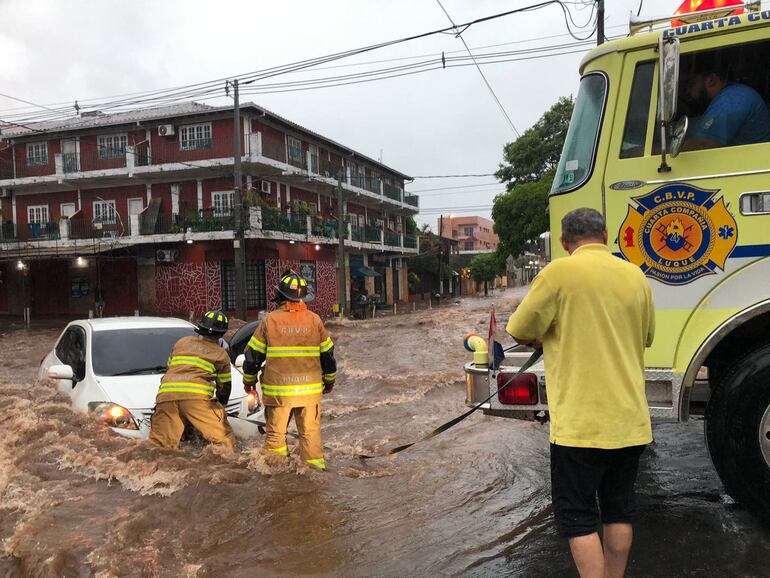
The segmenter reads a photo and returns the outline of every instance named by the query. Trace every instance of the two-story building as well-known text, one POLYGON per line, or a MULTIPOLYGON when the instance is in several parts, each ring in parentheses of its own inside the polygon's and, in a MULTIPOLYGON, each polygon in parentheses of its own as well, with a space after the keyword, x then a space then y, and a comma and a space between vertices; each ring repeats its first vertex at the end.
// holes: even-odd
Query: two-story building
POLYGON ((272 289, 283 269, 294 268, 310 280, 315 297, 308 306, 326 316, 337 301, 336 251, 338 244, 338 221, 342 217, 348 297, 351 277, 364 276, 373 287, 372 275, 378 275, 382 301, 389 303, 408 298, 405 256, 417 253, 417 238, 406 233, 406 220, 418 211, 418 197, 403 192, 409 176, 249 102, 241 106, 240 123, 236 126, 232 106, 217 107, 194 103, 110 114, 93 113, 63 120, 0 128, 0 313, 20 314, 28 307, 33 315, 84 315, 102 309, 103 315, 133 314, 196 315, 211 307, 234 311, 234 137, 240 138, 246 227, 248 314, 269 308, 272 289), (343 197, 342 207, 337 206, 338 186, 343 197))
POLYGON ((457 240, 460 253, 476 253, 495 252, 500 240, 493 230, 494 222, 488 219, 476 216, 445 216, 438 224, 442 235, 457 240))

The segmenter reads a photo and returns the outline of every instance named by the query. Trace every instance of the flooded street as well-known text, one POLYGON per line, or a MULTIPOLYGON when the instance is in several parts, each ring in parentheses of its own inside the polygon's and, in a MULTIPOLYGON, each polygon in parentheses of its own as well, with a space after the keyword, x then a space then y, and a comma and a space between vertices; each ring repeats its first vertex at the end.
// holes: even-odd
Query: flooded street
MULTIPOLYGON (((66 398, 31 379, 43 354, 50 348, 62 327, 5 330, 1 335, 0 394, 0 576, 356 576, 576 576, 565 543, 556 536, 551 515, 547 425, 474 415, 445 434, 391 458, 361 462, 356 456, 412 441, 465 410, 462 364, 470 358, 461 341, 469 330, 486 334, 491 298, 470 300, 427 311, 373 320, 329 323, 339 363, 337 387, 324 401, 323 435, 331 470, 325 473, 308 470, 294 458, 279 469, 266 464, 256 441, 241 441, 235 456, 221 455, 211 448, 186 446, 182 451, 151 450, 143 444, 118 437, 85 416, 72 413, 66 398)), ((704 447, 702 422, 695 420, 686 424, 654 423, 655 442, 643 457, 639 483, 640 513, 628 576, 766 576, 770 567, 770 533, 725 496, 704 447)), ((512 290, 495 297, 500 327, 508 317, 512 290)))

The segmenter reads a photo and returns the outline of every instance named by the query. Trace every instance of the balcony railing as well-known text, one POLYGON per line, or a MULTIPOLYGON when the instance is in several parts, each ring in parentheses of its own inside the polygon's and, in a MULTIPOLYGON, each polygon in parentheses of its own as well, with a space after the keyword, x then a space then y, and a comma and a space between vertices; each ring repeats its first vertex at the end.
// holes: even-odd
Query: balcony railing
POLYGON ((339 179, 344 179, 344 174, 342 166, 326 159, 321 158, 319 161, 319 174, 330 178, 339 179))
POLYGON ((177 234, 191 232, 204 232, 227 231, 233 230, 235 223, 231 207, 225 210, 216 210, 212 208, 196 211, 190 211, 184 214, 177 214, 161 213, 154 216, 143 213, 139 215, 139 231, 140 235, 164 234, 177 234))
POLYGON ((54 156, 50 154, 44 162, 34 161, 28 162, 24 159, 8 160, 0 161, 0 178, 5 179, 21 178, 52 175, 55 174, 55 169, 54 156))
POLYGON ((206 138, 204 139, 176 140, 156 142, 150 146, 146 143, 137 146, 134 152, 134 165, 141 166, 206 160, 214 158, 220 158, 233 157, 233 143, 232 138, 206 138))
POLYGON ((364 229, 364 241, 372 243, 380 243, 382 239, 381 238, 381 230, 372 226, 367 225, 364 229))
POLYGON ((307 234, 307 217, 304 213, 292 212, 282 212, 276 209, 266 208, 262 207, 262 228, 265 230, 277 231, 300 234, 307 234))
POLYGON ((417 239, 415 236, 411 235, 404 235, 403 240, 403 246, 406 248, 416 249, 417 247, 417 239))
POLYGON ((364 228, 363 228, 355 227, 357 228, 352 228, 351 233, 351 238, 353 241, 362 242, 364 239, 365 235, 364 228))
POLYGON ((397 201, 401 201, 401 191, 398 187, 385 183, 383 185, 383 189, 385 196, 389 198, 397 201))
POLYGON ((365 179, 364 188, 376 194, 380 194, 380 179, 376 177, 368 177, 365 179))
POLYGON ((419 207, 419 197, 416 195, 406 193, 404 196, 404 201, 405 203, 415 207, 419 207))
POLYGON ((384 235, 385 245, 392 246, 401 246, 401 236, 399 233, 391 231, 385 231, 384 235))
POLYGON ((17 238, 24 241, 31 240, 55 240, 59 239, 59 228, 57 223, 53 222, 43 222, 39 223, 29 223, 25 225, 17 227, 17 238))
POLYGON ((338 238, 338 222, 335 220, 316 220, 312 222, 312 234, 316 236, 331 238, 338 238))

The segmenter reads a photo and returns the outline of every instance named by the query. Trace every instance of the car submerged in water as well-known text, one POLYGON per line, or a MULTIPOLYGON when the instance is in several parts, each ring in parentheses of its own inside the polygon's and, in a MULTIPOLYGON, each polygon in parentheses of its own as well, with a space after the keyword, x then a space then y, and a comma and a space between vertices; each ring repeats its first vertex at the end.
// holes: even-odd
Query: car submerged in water
MULTIPOLYGON (((172 349, 177 340, 183 337, 196 335, 194 325, 181 319, 153 317, 118 317, 72 321, 66 326, 53 348, 42 360, 38 373, 38 380, 52 379, 59 391, 69 396, 74 410, 89 413, 120 435, 141 439, 148 437, 157 391, 172 349)), ((241 372, 232 365, 232 390, 226 409, 228 415, 237 419, 228 420, 239 437, 256 436, 258 423, 264 421, 264 414, 255 400, 244 394, 241 372)), ((228 353, 233 357, 242 351, 254 328, 254 323, 250 323, 234 334, 228 353)))

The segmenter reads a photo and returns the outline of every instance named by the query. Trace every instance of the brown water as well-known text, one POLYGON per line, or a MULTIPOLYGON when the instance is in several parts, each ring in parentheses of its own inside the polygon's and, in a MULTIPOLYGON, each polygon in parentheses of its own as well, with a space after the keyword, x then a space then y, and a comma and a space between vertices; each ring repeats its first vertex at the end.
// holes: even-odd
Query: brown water
MULTIPOLYGON (((267 466, 255 442, 242 443, 234 456, 204 446, 188 446, 180 451, 155 450, 118 436, 70 410, 67 398, 42 385, 32 385, 31 375, 62 327, 7 331, 0 339, 0 440, 0 576, 294 576, 575 575, 564 544, 555 536, 549 505, 547 426, 475 415, 442 436, 391 458, 362 462, 355 456, 411 441, 464 410, 462 336, 470 330, 486 333, 490 300, 477 299, 428 311, 376 320, 330 323, 340 367, 337 388, 325 400, 323 429, 331 471, 310 471, 295 459, 280 467, 267 466)), ((640 480, 641 510, 629 576, 714 575, 764 576, 770 566, 770 536, 748 515, 725 499, 702 446, 702 423, 655 425, 656 443, 646 455, 640 480)), ((505 299, 497 299, 500 325, 507 318, 505 299)))

